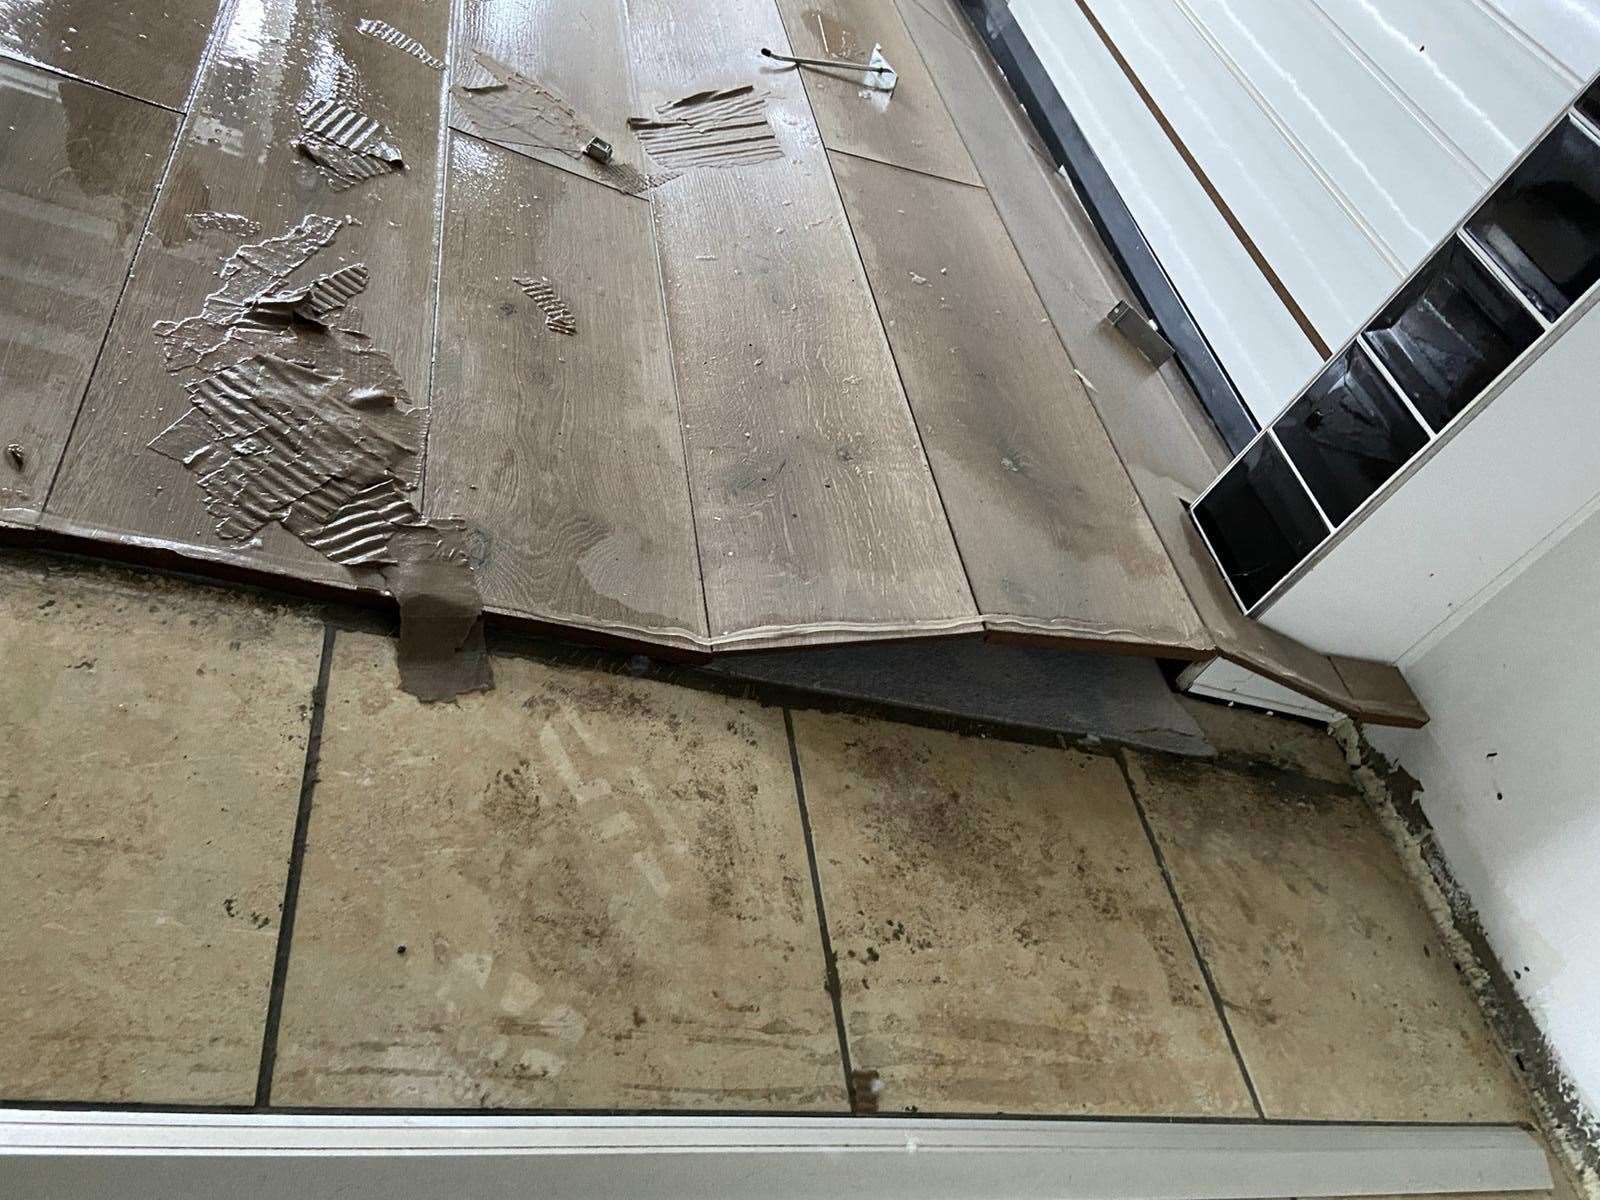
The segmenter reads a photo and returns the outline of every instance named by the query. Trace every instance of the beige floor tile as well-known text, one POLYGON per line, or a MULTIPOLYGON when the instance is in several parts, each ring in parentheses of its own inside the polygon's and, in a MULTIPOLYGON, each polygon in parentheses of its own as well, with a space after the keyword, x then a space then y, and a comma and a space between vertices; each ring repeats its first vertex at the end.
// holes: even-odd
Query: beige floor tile
POLYGON ((0 1097, 112 1101, 249 1103, 253 1098, 322 633, 320 624, 272 607, 173 582, 107 570, 42 568, 30 559, 0 559, 0 677, 7 681, 0 722, 5 770, 0 785, 0 1077, 0 1097))
POLYGON ((1179 703, 1191 715, 1223 759, 1247 759, 1343 786, 1351 782, 1351 774, 1340 747, 1326 730, 1311 723, 1200 698, 1178 696, 1179 703))
POLYGON ((1244 1084, 1114 759, 835 716, 795 713, 797 743, 843 998, 853 1068, 879 1072, 883 1110, 1253 1115, 1244 1084))
POLYGON ((847 1102, 781 711, 663 684, 509 658, 496 659, 496 691, 428 707, 395 689, 392 643, 342 632, 337 642, 273 1088, 274 1103, 328 1105, 842 1109, 847 1102))
POLYGON ((1392 849, 1356 793, 1187 764, 1129 753, 1130 773, 1158 839, 1268 1117, 1355 1120, 1525 1120, 1527 1106, 1392 849))

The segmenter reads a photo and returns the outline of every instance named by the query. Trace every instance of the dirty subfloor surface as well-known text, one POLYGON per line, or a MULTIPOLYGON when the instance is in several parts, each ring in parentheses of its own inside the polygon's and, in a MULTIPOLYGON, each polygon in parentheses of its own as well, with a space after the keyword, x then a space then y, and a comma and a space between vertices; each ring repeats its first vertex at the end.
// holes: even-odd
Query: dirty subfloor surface
POLYGON ((429 707, 395 687, 393 638, 338 613, 163 577, 8 550, 0 559, 0 743, 7 747, 0 826, 0 1100, 233 1106, 989 1113, 1410 1121, 1530 1121, 1529 1105, 1331 739, 1309 726, 1185 700, 1216 757, 987 737, 836 712, 771 706, 735 687, 684 687, 639 658, 554 648, 496 655, 497 690, 429 707))

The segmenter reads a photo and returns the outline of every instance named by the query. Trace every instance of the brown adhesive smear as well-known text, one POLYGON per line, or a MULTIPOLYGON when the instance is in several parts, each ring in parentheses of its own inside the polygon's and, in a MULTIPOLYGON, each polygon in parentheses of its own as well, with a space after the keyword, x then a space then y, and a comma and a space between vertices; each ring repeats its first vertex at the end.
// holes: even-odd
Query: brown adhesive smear
POLYGON ((361 263, 341 268, 295 288, 286 286, 288 277, 334 240, 340 221, 312 215, 287 234, 241 247, 220 270, 222 282, 193 317, 157 325, 169 371, 181 381, 193 407, 149 443, 152 450, 181 463, 192 473, 220 539, 245 542, 275 521, 311 548, 393 595, 400 609, 399 662, 402 688, 428 702, 493 687, 482 630, 482 602, 467 553, 467 528, 457 519, 426 519, 414 499, 426 437, 427 409, 412 403, 392 361, 355 327, 349 302, 367 287, 370 273, 361 263))
POLYGON ((357 22, 358 32, 383 42, 410 55, 434 70, 444 71, 445 63, 427 50, 421 42, 382 20, 362 19, 357 22))
POLYGON ((338 101, 326 100, 307 104, 300 107, 301 134, 294 142, 295 148, 320 167, 334 190, 342 191, 370 179, 390 174, 404 169, 403 157, 397 147, 387 140, 388 130, 374 119, 338 101))
POLYGON ((549 331, 573 337, 577 331, 576 320, 569 307, 557 294, 549 279, 542 277, 538 279, 517 278, 513 280, 525 294, 535 301, 544 314, 546 327, 549 331))
POLYGON ((658 119, 635 117, 627 121, 652 159, 676 171, 700 167, 727 168, 783 158, 783 152, 765 115, 765 95, 749 84, 735 87, 703 91, 657 107, 658 119))
POLYGON ((579 115, 566 99, 540 81, 522 74, 478 50, 470 82, 457 85, 451 90, 456 100, 451 117, 452 127, 516 152, 532 155, 541 150, 557 152, 585 166, 585 173, 626 194, 639 195, 673 176, 649 177, 633 165, 617 160, 605 164, 584 156, 584 147, 598 134, 587 119, 579 115))

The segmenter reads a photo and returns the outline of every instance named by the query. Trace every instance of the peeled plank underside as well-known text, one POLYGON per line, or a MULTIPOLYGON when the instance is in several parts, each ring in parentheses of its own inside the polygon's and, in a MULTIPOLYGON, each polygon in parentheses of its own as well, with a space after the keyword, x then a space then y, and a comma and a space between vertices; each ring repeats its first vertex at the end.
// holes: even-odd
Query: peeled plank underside
MULTIPOLYGON (((229 256, 325 217, 338 231, 272 278, 283 295, 347 267, 368 283, 337 316, 387 356, 428 427, 423 469, 409 500, 431 519, 461 518, 484 607, 509 617, 697 651, 988 632, 1194 660, 1217 652, 1218 635, 1137 473, 1123 466, 1065 320, 998 184, 993 147, 969 153, 976 135, 1008 138, 1002 157, 1032 155, 1003 95, 976 66, 954 9, 834 0, 600 0, 578 20, 549 0, 396 0, 377 23, 357 0, 274 0, 223 6, 209 49, 193 28, 213 18, 205 0, 183 4, 178 46, 158 39, 170 0, 119 4, 115 23, 63 0, 26 28, 0 26, 0 51, 43 65, 5 65, 23 117, 5 144, 6 201, 34 218, 27 235, 0 238, 11 280, 48 278, 57 332, 17 320, 0 333, 0 441, 21 446, 0 468, 5 522, 357 593, 375 586, 269 520, 248 537, 216 521, 216 482, 198 488, 188 463, 148 446, 189 409, 162 323, 203 312, 229 256), (864 58, 877 43, 899 72, 892 96, 852 73, 777 68, 756 51, 864 58), (58 63, 41 31, 57 15, 93 53, 58 63), (611 143, 611 159, 583 155, 590 136, 611 143), (86 73, 89 84, 67 83, 48 69, 86 73), (928 28, 952 42, 928 51, 928 28)), ((276 300, 225 328, 246 340, 270 316, 316 342, 304 308, 276 300)), ((261 440, 245 437, 230 447, 242 475, 260 465, 261 440)))

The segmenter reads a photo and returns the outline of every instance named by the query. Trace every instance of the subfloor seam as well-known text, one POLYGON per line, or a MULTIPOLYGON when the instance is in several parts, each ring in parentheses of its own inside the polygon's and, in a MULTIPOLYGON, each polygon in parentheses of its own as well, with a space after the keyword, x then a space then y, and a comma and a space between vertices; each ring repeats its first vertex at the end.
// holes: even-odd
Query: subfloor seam
POLYGON ((269 1106, 298 899, 314 791, 319 771, 321 744, 333 654, 337 632, 332 625, 324 624, 317 680, 314 685, 304 764, 279 921, 279 929, 255 1093, 255 1103, 258 1108, 269 1106))
POLYGON ((1228 1017, 1220 992, 1194 932, 1163 853, 1155 836, 1127 765, 1125 752, 1119 751, 1114 757, 1122 773, 1125 785, 1180 923, 1206 986, 1227 1041, 1257 1116, 1266 1119, 1265 1111, 1228 1017))
POLYGON ((842 1006, 842 991, 835 953, 832 946, 812 829, 806 799, 792 715, 786 706, 783 711, 784 722, 804 843, 808 860, 825 969, 825 988, 831 999, 846 1093, 852 1114, 858 1111, 853 1072, 842 1006))

